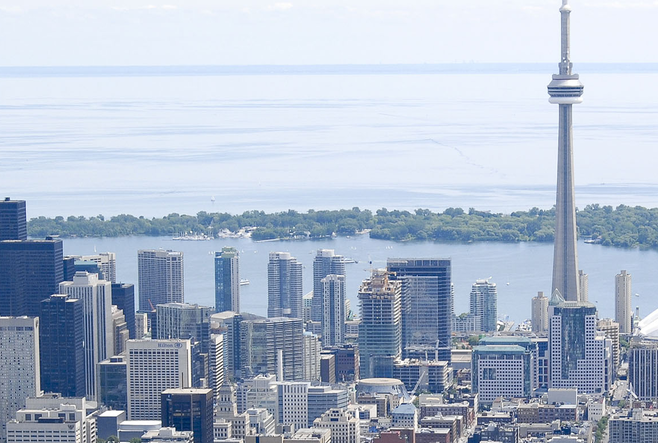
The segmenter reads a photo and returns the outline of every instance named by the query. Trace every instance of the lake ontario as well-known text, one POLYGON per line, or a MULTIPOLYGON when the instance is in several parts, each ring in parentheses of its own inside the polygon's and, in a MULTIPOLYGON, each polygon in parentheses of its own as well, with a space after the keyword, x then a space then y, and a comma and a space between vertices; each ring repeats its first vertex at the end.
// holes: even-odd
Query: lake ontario
MULTIPOLYGON (((120 214, 159 216, 174 212, 193 214, 201 210, 236 213, 256 209, 265 211, 352 208, 427 209, 442 210, 450 206, 504 212, 554 205, 557 156, 557 106, 549 104, 546 87, 557 67, 551 64, 458 65, 370 65, 325 66, 0 68, 0 189, 5 195, 28 200, 28 216, 120 214)), ((584 103, 574 108, 576 203, 581 207, 589 203, 658 206, 658 182, 654 164, 658 125, 658 65, 615 65, 575 64, 585 86, 584 103)))
MULTIPOLYGON (((537 207, 547 209, 554 205, 557 156, 557 107, 549 104, 546 87, 557 67, 553 64, 511 65, 472 65, 169 67, 0 68, 0 190, 3 195, 28 201, 28 217, 130 213, 150 217, 174 213, 266 211, 351 208, 428 209, 436 211, 457 207, 506 212, 537 207)), ((266 264, 269 251, 289 251, 304 264, 304 291, 311 290, 312 259, 317 248, 330 248, 360 263, 348 265, 348 295, 352 309, 358 312, 357 289, 372 267, 384 267, 388 257, 451 257, 456 313, 467 311, 470 286, 477 279, 490 277, 498 286, 498 313, 518 322, 530 317, 530 299, 539 291, 550 292, 552 244, 506 243, 443 244, 424 242, 394 243, 360 236, 321 241, 255 243, 245 238, 186 243, 147 237, 64 240, 66 254, 89 254, 95 250, 117 252, 119 279, 137 284, 137 249, 166 247, 185 252, 186 302, 214 305, 212 252, 230 244, 241 251, 241 275, 252 283, 242 287, 242 310, 264 315, 266 311, 266 264)), ((591 203, 658 206, 658 177, 654 171, 658 131, 658 65, 574 65, 585 86, 584 103, 574 108, 576 202, 579 208, 591 203)), ((642 316, 658 308, 656 280, 657 252, 579 244, 580 267, 589 274, 589 299, 598 305, 601 317, 614 317, 614 275, 624 268, 633 275, 633 305, 640 306, 642 316)))

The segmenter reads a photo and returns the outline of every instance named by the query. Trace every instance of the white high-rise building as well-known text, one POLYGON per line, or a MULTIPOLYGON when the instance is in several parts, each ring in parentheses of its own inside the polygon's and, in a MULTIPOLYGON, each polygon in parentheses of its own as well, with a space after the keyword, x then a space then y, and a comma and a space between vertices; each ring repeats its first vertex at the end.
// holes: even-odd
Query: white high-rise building
POLYGON ((321 285, 323 292, 323 297, 322 334, 322 340, 323 346, 331 346, 343 344, 345 339, 345 300, 346 284, 344 275, 340 275, 330 274, 321 280, 321 285))
POLYGON ((302 282, 302 264, 299 262, 287 252, 273 252, 269 254, 268 273, 268 317, 273 318, 278 317, 303 318, 303 308, 302 299, 303 295, 302 282))
POLYGON ((483 339, 480 345, 474 347, 472 355, 472 382, 473 392, 477 392, 482 403, 490 404, 497 398, 501 397, 522 398, 529 398, 533 391, 533 370, 535 366, 534 356, 536 349, 529 339, 521 337, 488 337, 483 339))
POLYGON ((149 311, 154 310, 156 305, 175 302, 184 303, 184 276, 183 253, 169 250, 138 250, 139 311, 149 311))
POLYGON ((19 409, 24 407, 26 399, 40 394, 39 325, 39 319, 32 317, 0 317, 0 442, 4 442, 6 435, 5 431, 7 423, 19 409))
POLYGON ((537 296, 532 298, 532 315, 531 319, 533 332, 548 332, 548 298, 540 291, 537 296))
POLYGON ((311 313, 311 320, 321 322, 324 315, 324 307, 325 305, 322 279, 329 275, 345 275, 345 261, 344 256, 336 255, 333 249, 319 249, 313 263, 313 299, 311 313))
POLYGON ((640 401, 646 401, 653 402, 658 401, 658 340, 653 337, 644 337, 638 336, 633 338, 630 349, 628 351, 628 375, 629 387, 637 396, 640 401))
POLYGON ((149 331, 148 326, 148 317, 146 313, 139 313, 139 312, 135 314, 135 339, 141 339, 145 337, 149 331))
POLYGON ((626 270, 622 270, 615 278, 615 320, 619 325, 619 332, 622 334, 630 334, 632 331, 632 315, 633 313, 631 305, 631 274, 628 274, 626 270))
POLYGON ((112 283, 116 283, 116 254, 113 252, 105 252, 92 255, 78 256, 74 256, 77 260, 92 262, 96 263, 103 275, 103 279, 111 282, 112 283))
POLYGON ((161 400, 160 395, 165 389, 191 387, 192 383, 191 358, 191 346, 189 340, 171 339, 167 340, 128 340, 127 345, 127 378, 128 420, 159 420, 161 415, 161 400))
POLYGON ((95 443, 97 439, 96 417, 91 415, 92 409, 86 402, 84 398, 64 398, 55 393, 43 396, 28 398, 25 407, 16 412, 16 418, 7 423, 7 443, 39 442, 44 443, 95 443))
POLYGON ((303 377, 303 381, 320 381, 320 355, 322 347, 318 336, 309 332, 304 332, 303 339, 304 372, 303 377))
POLYGON ((209 350, 209 374, 208 387, 212 389, 215 399, 218 399, 219 395, 219 391, 225 380, 224 349, 224 339, 225 335, 221 334, 214 334, 210 337, 209 350))
POLYGON ((493 332, 497 331, 497 292, 495 283, 491 283, 487 280, 477 280, 472 286, 470 297, 470 314, 481 318, 480 323, 483 332, 493 332))
POLYGON ((550 388, 577 388, 580 393, 602 394, 609 389, 613 378, 612 343, 603 332, 596 331, 597 323, 597 313, 596 308, 593 304, 586 302, 564 301, 552 307, 554 312, 550 319, 549 342, 550 388))
POLYGON ((61 294, 66 294, 73 298, 83 300, 84 328, 85 379, 87 398, 96 401, 97 371, 98 363, 113 356, 115 346, 112 315, 111 290, 111 282, 104 280, 99 280, 98 274, 91 274, 85 271, 77 271, 73 280, 60 283, 59 289, 61 294))
POLYGON ((583 270, 579 270, 578 272, 578 276, 580 297, 580 301, 584 301, 587 302, 588 300, 588 274, 586 274, 583 270))
POLYGON ((279 412, 278 422, 281 424, 294 424, 296 429, 308 427, 308 390, 311 383, 303 382, 276 382, 279 408, 279 412))

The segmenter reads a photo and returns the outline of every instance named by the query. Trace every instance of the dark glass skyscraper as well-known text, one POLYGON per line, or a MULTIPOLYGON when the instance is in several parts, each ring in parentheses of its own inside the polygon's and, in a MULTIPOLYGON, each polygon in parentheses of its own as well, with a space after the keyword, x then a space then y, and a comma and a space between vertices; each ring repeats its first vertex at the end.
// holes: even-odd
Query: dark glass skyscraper
POLYGON ((59 292, 58 287, 59 283, 63 281, 63 249, 61 240, 50 238, 43 240, 10 240, 0 241, 0 316, 40 316, 40 302, 51 295, 59 292))
POLYGON ((5 240, 27 240, 26 208, 26 202, 22 200, 11 200, 7 196, 4 201, 0 201, 0 241, 5 240))
POLYGON ((402 281, 402 299, 401 303, 402 317, 402 348, 403 358, 409 357, 432 356, 438 351, 438 359, 444 361, 451 362, 451 342, 453 307, 453 299, 451 285, 451 261, 447 259, 388 259, 387 269, 390 274, 389 279, 402 281))
POLYGON ((112 304, 116 306, 123 311, 129 332, 129 339, 135 339, 135 308, 134 285, 132 284, 118 283, 112 283, 112 304))
POLYGON ((168 389, 162 392, 161 397, 161 419, 163 427, 173 427, 180 431, 193 431, 194 443, 213 443, 213 391, 210 389, 201 389, 179 388, 177 389, 168 389))
POLYGON ((127 363, 124 355, 118 355, 99 363, 98 368, 99 387, 98 396, 100 403, 114 410, 127 410, 127 363))
POLYGON ((239 255, 237 250, 232 247, 224 247, 221 252, 215 252, 215 311, 219 312, 229 311, 240 312, 240 287, 239 264, 239 255))
POLYGON ((46 392, 60 393, 64 397, 82 397, 86 395, 85 385, 83 305, 82 300, 71 298, 67 295, 55 294, 41 302, 40 319, 41 323, 40 336, 41 388, 46 392))

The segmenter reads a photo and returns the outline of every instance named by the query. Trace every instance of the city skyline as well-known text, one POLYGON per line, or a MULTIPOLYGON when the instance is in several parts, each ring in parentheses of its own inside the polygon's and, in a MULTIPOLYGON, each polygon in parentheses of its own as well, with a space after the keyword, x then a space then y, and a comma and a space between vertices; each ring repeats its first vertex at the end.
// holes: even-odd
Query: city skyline
MULTIPOLYGON (((379 225, 358 207, 337 213, 310 210, 305 221, 294 210, 272 216, 256 211, 240 219, 204 212, 176 238, 163 222, 122 216, 122 222, 149 227, 149 236, 121 236, 135 279, 124 276, 124 253, 97 251, 97 244, 74 257, 54 234, 43 240, 27 239, 25 198, 0 200, 0 419, 0 443, 28 441, 98 443, 110 440, 176 441, 182 443, 374 443, 494 441, 551 441, 605 441, 627 443, 658 433, 656 405, 632 400, 653 399, 658 391, 658 371, 649 370, 658 357, 658 336, 650 326, 658 316, 653 297, 641 297, 652 313, 632 309, 631 272, 636 287, 653 288, 655 266, 645 257, 658 251, 632 251, 649 270, 616 261, 614 282, 604 257, 613 229, 586 232, 599 264, 579 269, 577 249, 575 159, 572 105, 581 102, 583 86, 571 63, 571 1, 592 13, 588 0, 561 0, 560 64, 548 87, 549 102, 559 106, 556 204, 551 214, 539 209, 507 215, 450 207, 438 222, 430 209, 416 209, 415 214, 383 208, 375 216, 389 224, 379 225), (465 303, 464 273, 497 270, 495 276, 471 278, 470 312, 455 316, 456 294, 465 303), (193 299, 185 303, 185 265, 212 290, 205 294, 187 288, 193 299), (527 318, 515 328, 498 303, 527 318), (507 248, 478 249, 487 239, 506 243, 507 248), (598 313, 602 310, 615 308, 614 320, 598 313), (605 291, 599 290, 601 274, 608 278, 605 291), (270 217, 265 224, 253 225, 255 217, 270 217), (221 230, 212 228, 216 218, 225 220, 221 230), (56 279, 54 295, 43 294, 56 279), (215 301, 200 306, 203 296, 215 301)), ((193 136, 205 133, 201 122, 156 91, 178 75, 143 78, 155 95, 108 106, 120 113, 168 108, 185 123, 131 118, 132 136, 155 142, 146 161, 157 163, 153 168, 121 160, 120 149, 105 152, 95 144, 93 161, 70 148, 67 155, 86 159, 82 174, 95 179, 65 181, 85 193, 120 181, 144 208, 148 197, 132 181, 159 179, 162 201, 187 175, 230 182, 236 173, 266 194, 279 190, 268 181, 273 175, 294 184, 296 202, 313 192, 294 176, 298 154, 318 167, 301 170, 329 195, 336 184, 357 193, 342 177, 354 175, 348 167, 373 171, 393 196, 397 185, 416 175, 441 176, 441 167, 477 187, 475 169, 499 175, 522 190, 522 185, 491 162, 512 156, 481 141, 476 155, 438 140, 456 125, 425 114, 427 133, 418 133, 411 122, 423 114, 424 87, 442 88, 454 98, 433 102, 452 108, 445 115, 477 113, 494 124, 479 135, 506 144, 496 134, 512 127, 531 141, 537 133, 555 133, 555 126, 531 113, 525 125, 498 112, 486 95, 493 87, 508 96, 513 85, 519 116, 538 97, 524 94, 520 75, 505 83, 492 71, 465 72, 462 64, 449 85, 421 72, 376 74, 392 85, 405 76, 416 75, 417 101, 389 96, 386 87, 366 101, 312 101, 303 82, 356 78, 369 87, 373 73, 322 75, 317 71, 281 76, 263 65, 250 74, 180 76, 197 96, 187 108, 221 125, 233 118, 248 126, 206 133, 212 149, 200 156, 193 136), (287 99, 263 99, 258 89, 248 88, 255 99, 215 102, 203 87, 204 81, 223 86, 261 75, 262 87, 287 99), (315 145, 332 144, 323 112, 333 113, 345 131, 369 152, 367 159, 339 145, 340 155, 318 155, 315 145), (246 155, 266 163, 269 176, 231 164, 230 155, 246 155), (262 131, 254 127, 248 110, 274 110, 274 126, 262 131), (388 126, 419 138, 408 151, 396 137, 382 136, 388 126), (285 157, 270 157, 247 137, 255 133, 285 157), (164 166, 166 140, 186 141, 168 161, 173 175, 164 166), (360 130, 355 116, 389 116, 396 113, 397 124, 378 124, 366 117, 360 130), (123 176, 97 174, 95 167, 110 168, 124 162, 123 176), (486 73, 487 91, 467 79, 486 73), (365 137, 366 126, 381 133, 379 143, 365 137), (424 156, 428 143, 436 148, 434 160, 424 156), (450 169, 456 157, 471 169, 450 169), (307 145, 301 150, 289 149, 292 142, 307 145), (293 133, 297 124, 307 136, 293 133)), ((401 0, 353 5, 341 0, 318 9, 320 2, 246 0, 239 6, 231 0, 219 6, 210 0, 141 6, 130 0, 87 5, 81 0, 63 3, 32 0, 28 6, 0 6, 0 30, 9 15, 13 26, 28 17, 43 19, 59 7, 63 23, 83 12, 88 27, 110 10, 117 23, 129 16, 142 21, 142 32, 149 33, 148 13, 172 24, 181 17, 220 16, 215 25, 237 13, 248 15, 266 32, 271 19, 296 34, 295 14, 317 14, 349 21, 365 10, 377 22, 394 22, 393 38, 417 12, 443 11, 438 28, 444 20, 459 28, 449 11, 470 11, 466 22, 486 17, 494 24, 498 13, 517 24, 499 39, 482 39, 486 26, 470 30, 483 41, 481 50, 497 45, 533 24, 523 16, 544 20, 541 0, 475 0, 467 6, 419 0, 403 7, 401 0)), ((138 66, 128 78, 101 67, 99 77, 77 77, 81 70, 24 70, 27 86, 46 71, 44 86, 63 72, 62 81, 84 88, 90 78, 104 78, 127 91, 144 70, 138 66)), ((59 152, 56 139, 38 146, 17 136, 7 169, 15 173, 13 154, 32 167, 19 146, 34 146, 50 169, 66 176, 47 156, 59 152)), ((634 208, 634 227, 658 248, 658 212, 634 208)), ((598 226, 623 212, 597 206, 583 211, 578 220, 598 226)), ((529 37, 515 47, 503 45, 487 55, 503 61, 509 52, 524 58, 522 46, 543 46, 529 37)), ((548 167, 536 157, 515 156, 526 177, 548 167)), ((605 9, 658 11, 658 1, 634 0, 623 8, 604 2, 605 9)), ((70 121, 104 114, 109 102, 101 102, 99 114, 88 111, 99 103, 89 100, 70 121)), ((223 190, 235 200, 255 204, 236 184, 223 190)), ((607 125, 593 113, 589 117, 589 130, 607 125)), ((131 149, 118 130, 113 145, 131 149)), ((8 83, 19 81, 21 69, 10 71, 8 83)), ((105 250, 106 238, 90 238, 105 250)), ((443 192, 435 183, 423 192, 443 192)), ((111 118, 103 129, 114 135, 111 118)), ((63 200, 77 194, 59 190, 63 200)), ((516 152, 528 151, 517 139, 516 152)), ((574 26, 581 37, 588 26, 574 26)), ((143 50, 135 41, 133 56, 143 50)), ((77 205, 89 209, 78 194, 77 205)), ((199 26, 196 38, 208 31, 199 26)))

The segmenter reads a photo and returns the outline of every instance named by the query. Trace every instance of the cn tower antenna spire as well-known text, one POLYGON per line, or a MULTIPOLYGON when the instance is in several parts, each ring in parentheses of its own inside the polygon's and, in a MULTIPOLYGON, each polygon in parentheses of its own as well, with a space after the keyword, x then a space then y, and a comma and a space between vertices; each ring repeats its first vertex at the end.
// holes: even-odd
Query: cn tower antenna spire
POLYGON ((559 74, 555 75, 548 87, 549 102, 559 105, 558 157, 556 200, 556 220, 554 252, 553 275, 551 293, 557 291, 567 301, 580 301, 580 294, 578 276, 578 264, 576 243, 577 239, 573 154, 572 105, 582 102, 583 87, 578 75, 572 73, 572 65, 570 57, 570 15, 572 10, 568 0, 562 0, 562 5, 560 9, 561 19, 561 57, 559 65, 559 74))
POLYGON ((571 75, 572 65, 570 61, 570 18, 571 8, 567 0, 563 0, 560 10, 561 14, 561 51, 560 74, 563 75, 571 75))

